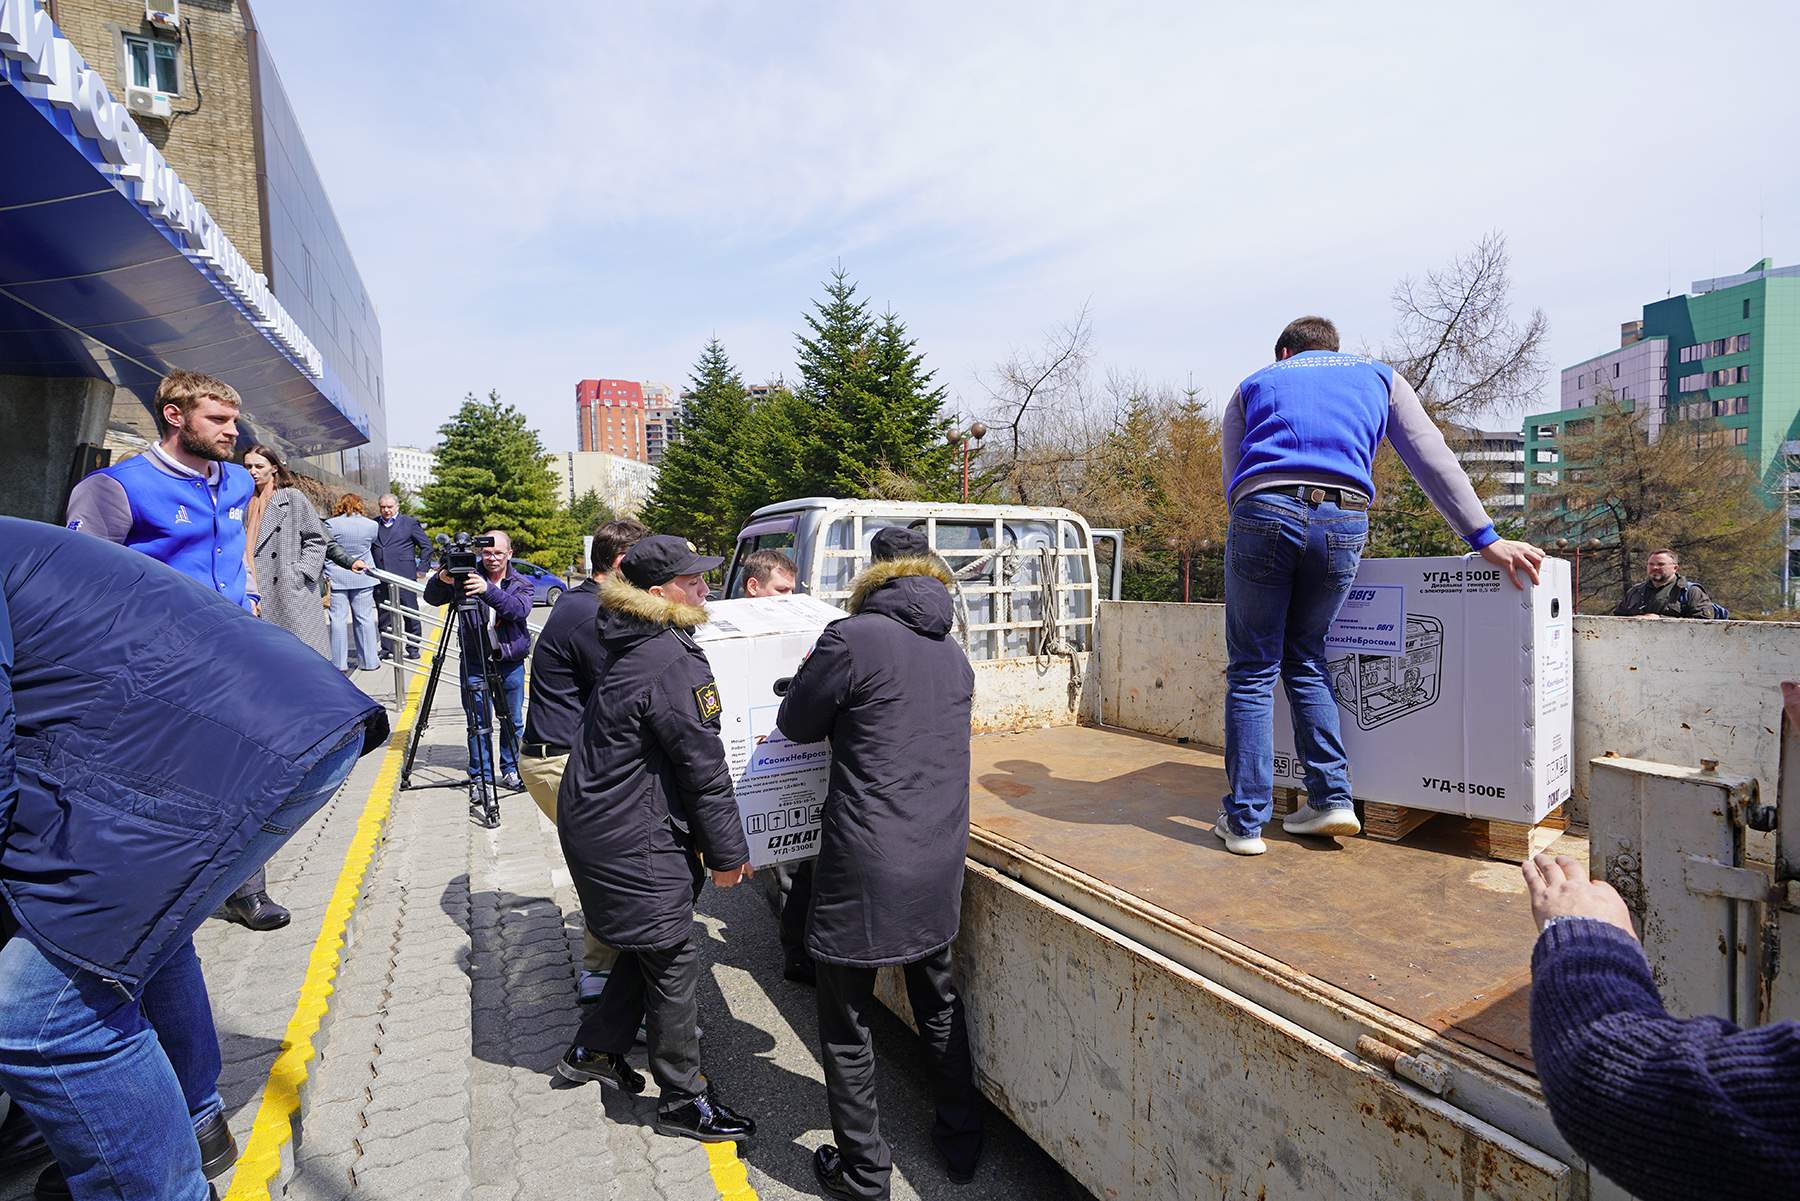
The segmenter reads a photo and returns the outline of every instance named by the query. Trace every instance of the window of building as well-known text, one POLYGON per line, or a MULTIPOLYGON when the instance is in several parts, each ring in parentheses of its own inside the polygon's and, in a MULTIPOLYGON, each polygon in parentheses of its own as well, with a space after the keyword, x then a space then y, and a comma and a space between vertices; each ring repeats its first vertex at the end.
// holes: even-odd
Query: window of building
POLYGON ((1685 375, 1678 382, 1678 392, 1687 393, 1702 390, 1708 386, 1708 376, 1704 373, 1685 375))
POLYGON ((124 39, 129 63, 130 86, 170 95, 178 95, 177 47, 175 43, 161 40, 127 35, 124 39))
POLYGON ((1735 398, 1734 405, 1734 412, 1740 415, 1747 414, 1749 409, 1749 399, 1746 395, 1735 398))
POLYGON ((1615 379, 1619 377, 1620 373, 1620 364, 1616 362, 1612 365, 1612 374, 1615 379))
POLYGON ((1746 297, 1742 302, 1742 317, 1747 320, 1750 316, 1750 300, 1746 297))
POLYGON ((1734 444, 1740 446, 1747 445, 1748 439, 1748 428, 1739 428, 1733 431, 1734 444))

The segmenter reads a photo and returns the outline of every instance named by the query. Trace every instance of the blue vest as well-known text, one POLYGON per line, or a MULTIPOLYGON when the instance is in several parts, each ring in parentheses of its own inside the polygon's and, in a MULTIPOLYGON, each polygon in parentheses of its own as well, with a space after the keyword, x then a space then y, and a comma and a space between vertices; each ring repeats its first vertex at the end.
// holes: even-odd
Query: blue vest
POLYGON ((171 474, 154 461, 149 451, 102 470, 120 483, 130 504, 132 523, 125 545, 158 560, 239 605, 246 605, 245 516, 255 483, 243 467, 221 462, 222 477, 216 490, 203 477, 171 474))
POLYGON ((1274 363, 1244 380, 1237 388, 1245 419, 1237 469, 1228 492, 1235 492, 1241 482, 1254 476, 1326 473, 1355 483, 1368 495, 1373 496, 1372 467, 1386 430, 1392 391, 1392 367, 1361 355, 1311 350, 1274 363))

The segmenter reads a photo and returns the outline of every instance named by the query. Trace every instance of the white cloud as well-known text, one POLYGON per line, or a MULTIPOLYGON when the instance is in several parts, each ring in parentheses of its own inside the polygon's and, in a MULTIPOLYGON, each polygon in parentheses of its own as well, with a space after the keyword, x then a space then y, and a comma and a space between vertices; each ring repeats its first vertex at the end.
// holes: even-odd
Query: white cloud
POLYGON ((1280 322, 1303 308, 1333 311, 1358 341, 1380 342, 1392 282, 1443 261, 1490 228, 1510 233, 1521 304, 1549 310, 1557 362, 1601 350, 1639 304, 1702 275, 1740 269, 1760 252, 1754 209, 1767 209, 1766 242, 1783 261, 1800 260, 1800 178, 1787 152, 1794 107, 1780 72, 1719 70, 1791 40, 1800 22, 1785 4, 1711 16, 1668 5, 1469 10, 1434 4, 1246 6, 1027 4, 556 6, 437 5, 429 11, 321 0, 257 12, 380 311, 396 441, 423 435, 466 389, 496 386, 534 415, 552 442, 570 437, 574 380, 599 373, 676 380, 715 330, 754 379, 788 368, 799 312, 838 257, 879 303, 892 299, 952 387, 1092 299, 1103 361, 1222 388, 1260 362, 1280 322))

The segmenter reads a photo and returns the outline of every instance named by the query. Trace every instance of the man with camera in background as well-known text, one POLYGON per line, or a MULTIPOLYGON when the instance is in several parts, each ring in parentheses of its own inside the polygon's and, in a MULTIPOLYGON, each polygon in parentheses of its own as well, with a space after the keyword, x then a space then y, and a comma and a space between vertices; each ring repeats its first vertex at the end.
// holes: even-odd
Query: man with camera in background
MULTIPOLYGON (((494 711, 500 725, 499 784, 515 790, 525 787, 518 773, 525 660, 531 649, 527 622, 535 597, 532 583, 510 567, 513 546, 506 531, 490 530, 480 538, 467 541, 478 550, 476 565, 468 569, 452 561, 427 580, 422 594, 427 605, 447 605, 466 596, 478 602, 475 616, 486 624, 493 669, 498 678, 502 696, 494 698, 494 711)), ((461 664, 462 699, 468 725, 469 777, 473 780, 491 775, 490 748, 477 732, 488 686, 483 666, 464 659, 461 664)), ((446 552, 446 560, 454 560, 454 551, 446 552)))

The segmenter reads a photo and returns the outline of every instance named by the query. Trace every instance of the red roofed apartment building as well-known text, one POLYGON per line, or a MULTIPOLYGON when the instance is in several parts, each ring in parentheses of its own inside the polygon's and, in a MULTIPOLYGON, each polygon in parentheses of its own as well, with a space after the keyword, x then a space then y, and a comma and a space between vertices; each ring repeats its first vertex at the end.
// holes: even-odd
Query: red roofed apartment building
POLYGON ((578 441, 580 451, 601 451, 640 462, 648 462, 646 435, 646 405, 641 385, 637 382, 613 379, 586 379, 577 383, 578 441))

